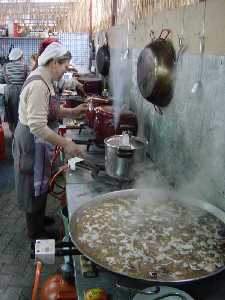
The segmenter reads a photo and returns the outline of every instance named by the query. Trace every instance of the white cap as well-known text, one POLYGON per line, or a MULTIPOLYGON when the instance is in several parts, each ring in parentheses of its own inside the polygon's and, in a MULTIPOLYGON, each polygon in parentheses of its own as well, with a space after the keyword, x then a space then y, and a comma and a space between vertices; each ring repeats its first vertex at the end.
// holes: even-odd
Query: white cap
POLYGON ((42 53, 39 57, 38 60, 38 66, 44 66, 48 61, 52 59, 56 59, 61 57, 67 53, 69 51, 59 43, 58 42, 54 42, 50 44, 49 44, 42 53))
POLYGON ((9 56, 9 60, 11 61, 15 61, 19 59, 23 56, 23 51, 19 48, 14 48, 10 51, 9 56))

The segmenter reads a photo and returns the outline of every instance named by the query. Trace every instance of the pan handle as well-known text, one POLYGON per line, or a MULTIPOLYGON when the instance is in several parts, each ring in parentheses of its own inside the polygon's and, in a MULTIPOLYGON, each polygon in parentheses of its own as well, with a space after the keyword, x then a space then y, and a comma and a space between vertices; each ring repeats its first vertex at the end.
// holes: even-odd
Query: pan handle
POLYGON ((188 299, 184 296, 178 293, 174 292, 175 293, 168 293, 161 296, 155 298, 155 300, 158 300, 165 299, 171 296, 175 296, 181 299, 182 300, 186 300, 188 299))
POLYGON ((169 35, 171 32, 171 30, 169 29, 162 29, 160 35, 159 34, 159 39, 161 39, 166 40, 169 35))
POLYGON ((150 36, 150 38, 152 42, 156 39, 155 37, 155 33, 152 29, 149 34, 150 36))
MULTIPOLYGON (((138 294, 147 295, 157 294, 160 292, 160 288, 159 286, 151 287, 153 288, 149 291, 142 290, 138 289, 131 288, 121 285, 117 282, 115 286, 126 291, 128 291, 133 292, 138 294)), ((183 295, 176 292, 170 292, 172 293, 163 294, 165 295, 158 296, 155 298, 153 299, 158 300, 164 299, 171 296, 175 296, 180 298, 182 300, 187 300, 187 298, 183 295)))
POLYGON ((125 148, 127 147, 122 147, 122 146, 118 148, 117 151, 117 157, 122 158, 133 158, 135 150, 136 149, 130 149, 129 147, 125 148))
POLYGON ((163 115, 163 113, 161 109, 160 110, 160 106, 159 108, 158 106, 154 104, 154 108, 156 112, 157 112, 161 115, 163 115))
POLYGON ((141 294, 147 295, 156 294, 160 292, 160 287, 158 286, 153 287, 151 291, 146 291, 138 289, 132 288, 130 288, 126 286, 122 285, 117 282, 116 283, 116 287, 126 291, 128 291, 141 294))

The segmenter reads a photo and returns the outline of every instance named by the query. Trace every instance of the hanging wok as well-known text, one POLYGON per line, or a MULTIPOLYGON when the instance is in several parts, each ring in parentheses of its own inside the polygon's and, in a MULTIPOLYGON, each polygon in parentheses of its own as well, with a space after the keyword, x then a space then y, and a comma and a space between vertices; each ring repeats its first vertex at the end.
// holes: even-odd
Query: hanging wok
POLYGON ((199 200, 186 198, 170 191, 152 190, 123 190, 101 195, 81 206, 71 217, 69 228, 72 241, 81 253, 97 264, 113 272, 146 282, 177 283, 191 282, 212 276, 224 270, 225 254, 217 235, 218 230, 225 225, 225 213, 219 209, 209 204, 199 200))
POLYGON ((166 29, 163 29, 158 39, 154 40, 153 36, 153 32, 151 32, 152 42, 147 45, 141 52, 138 59, 137 68, 137 81, 139 89, 143 97, 150 102, 157 106, 162 107, 167 106, 171 100, 173 96, 175 78, 174 74, 175 69, 176 55, 174 48, 170 40, 166 39, 170 33, 170 30, 166 29))
POLYGON ((110 64, 110 52, 108 44, 108 39, 107 35, 105 35, 105 39, 106 41, 104 45, 98 49, 96 56, 96 60, 97 68, 99 73, 104 76, 108 76, 109 72, 110 64))

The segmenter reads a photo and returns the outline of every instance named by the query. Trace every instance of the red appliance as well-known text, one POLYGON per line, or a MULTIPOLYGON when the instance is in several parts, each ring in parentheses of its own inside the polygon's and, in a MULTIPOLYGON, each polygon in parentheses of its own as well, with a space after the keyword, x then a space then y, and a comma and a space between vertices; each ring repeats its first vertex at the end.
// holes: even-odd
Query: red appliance
POLYGON ((129 131, 133 134, 131 135, 135 135, 137 134, 138 124, 136 114, 131 111, 127 110, 122 110, 119 114, 114 112, 114 110, 112 106, 101 106, 96 108, 96 115, 94 123, 94 127, 96 135, 96 142, 99 144, 104 144, 104 139, 111 136, 116 135, 122 134, 123 131, 129 131))
MULTIPOLYGON (((103 84, 102 79, 101 79, 94 77, 78 77, 79 82, 80 82, 84 85, 84 89, 87 94, 90 95, 101 95, 102 93, 103 88, 103 84)), ((80 96, 80 92, 78 89, 77 92, 80 96)))
POLYGON ((63 105, 63 107, 68 108, 72 108, 76 107, 81 104, 84 103, 84 98, 80 96, 75 96, 67 95, 69 96, 63 95, 61 98, 61 102, 63 105))
POLYGON ((90 97, 88 101, 88 109, 86 113, 86 117, 88 126, 92 128, 94 127, 94 122, 96 114, 96 108, 100 106, 112 105, 113 101, 112 102, 112 98, 97 96, 92 96, 94 97, 90 97))

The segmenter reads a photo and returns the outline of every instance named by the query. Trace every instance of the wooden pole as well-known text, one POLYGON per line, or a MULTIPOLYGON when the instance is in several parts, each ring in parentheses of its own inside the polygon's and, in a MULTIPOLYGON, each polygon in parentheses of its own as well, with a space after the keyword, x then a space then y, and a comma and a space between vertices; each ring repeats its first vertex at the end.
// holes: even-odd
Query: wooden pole
POLYGON ((111 25, 114 26, 116 25, 117 13, 117 0, 112 0, 112 18, 111 25))
POLYGON ((95 59, 91 56, 93 55, 92 51, 93 53, 93 45, 92 38, 93 40, 93 35, 92 20, 93 20, 92 15, 92 0, 88 0, 90 1, 89 4, 89 46, 90 52, 89 59, 90 57, 89 62, 89 70, 91 70, 92 63, 92 59, 95 59))

